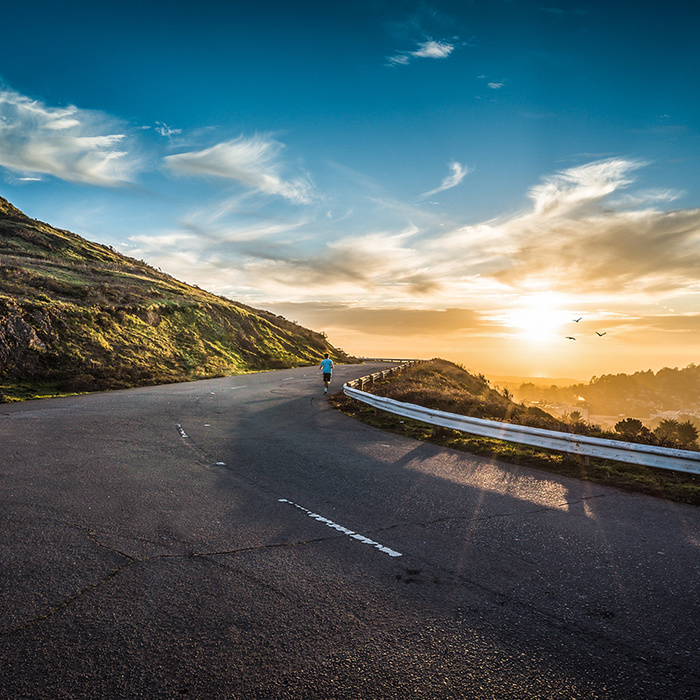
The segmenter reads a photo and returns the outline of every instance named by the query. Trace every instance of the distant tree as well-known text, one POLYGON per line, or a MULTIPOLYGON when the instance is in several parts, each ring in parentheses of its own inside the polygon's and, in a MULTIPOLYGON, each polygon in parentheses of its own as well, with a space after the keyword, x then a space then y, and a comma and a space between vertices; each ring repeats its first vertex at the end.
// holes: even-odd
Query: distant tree
POLYGON ((569 422, 573 424, 583 422, 583 418, 582 414, 578 411, 573 411, 568 417, 569 422))
POLYGON ((528 382, 520 385, 518 389, 518 393, 522 400, 526 400, 539 399, 539 393, 536 386, 532 382, 528 382))
POLYGON ((615 424, 614 428, 624 439, 631 440, 639 436, 642 432, 644 428, 642 421, 632 418, 626 418, 615 424))

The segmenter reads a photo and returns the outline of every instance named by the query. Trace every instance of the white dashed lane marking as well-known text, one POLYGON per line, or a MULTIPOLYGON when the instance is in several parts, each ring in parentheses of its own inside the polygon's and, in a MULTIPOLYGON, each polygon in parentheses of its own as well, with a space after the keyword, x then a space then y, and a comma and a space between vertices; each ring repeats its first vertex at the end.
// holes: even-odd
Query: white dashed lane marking
POLYGON ((400 557, 402 554, 349 529, 342 526, 318 514, 313 512, 306 508, 286 499, 279 499, 280 502, 289 504, 302 511, 312 518, 324 524, 329 527, 338 531, 365 544, 371 545, 391 557, 400 557))

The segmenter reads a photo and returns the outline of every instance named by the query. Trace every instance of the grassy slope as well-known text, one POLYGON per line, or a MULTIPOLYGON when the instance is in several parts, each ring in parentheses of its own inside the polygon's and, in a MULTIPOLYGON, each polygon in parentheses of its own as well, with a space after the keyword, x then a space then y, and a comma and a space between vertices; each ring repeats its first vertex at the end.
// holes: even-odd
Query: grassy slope
POLYGON ((109 248, 29 218, 0 197, 0 401, 65 393, 182 381, 256 370, 315 364, 326 351, 337 361, 351 361, 344 353, 327 344, 325 337, 273 314, 239 304, 178 281, 140 261, 122 255, 109 248))
MULTIPOLYGON (((491 458, 542 469, 554 473, 641 492, 700 506, 700 477, 671 471, 593 459, 587 464, 573 456, 442 429, 435 435, 431 426, 382 412, 376 413, 372 407, 350 400, 340 392, 331 398, 333 404, 344 412, 372 425, 418 439, 491 458)), ((538 409, 531 409, 515 403, 490 387, 484 377, 472 375, 452 363, 442 360, 435 360, 416 366, 375 385, 372 392, 398 400, 441 410, 487 419, 511 422, 562 431, 567 431, 567 425, 538 409)))

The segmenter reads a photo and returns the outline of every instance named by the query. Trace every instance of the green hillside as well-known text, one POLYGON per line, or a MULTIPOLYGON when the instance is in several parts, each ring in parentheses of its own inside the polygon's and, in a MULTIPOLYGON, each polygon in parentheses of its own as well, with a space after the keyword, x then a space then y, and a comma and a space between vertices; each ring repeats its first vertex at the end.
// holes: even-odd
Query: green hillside
POLYGON ((0 402, 22 398, 193 380, 259 370, 316 364, 326 351, 337 361, 353 361, 344 352, 329 345, 324 336, 266 311, 254 309, 181 282, 143 263, 72 233, 29 218, 4 199, 0 197, 0 402))

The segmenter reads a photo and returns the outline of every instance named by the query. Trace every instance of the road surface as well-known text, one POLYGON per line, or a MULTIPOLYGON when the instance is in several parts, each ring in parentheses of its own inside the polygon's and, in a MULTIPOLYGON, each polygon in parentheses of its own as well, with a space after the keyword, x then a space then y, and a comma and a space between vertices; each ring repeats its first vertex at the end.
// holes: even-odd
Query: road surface
MULTIPOLYGON (((318 368, 302 368, 173 385, 0 406, 0 694, 4 698, 514 698, 697 699, 700 695, 699 509, 479 458, 382 432, 333 410, 325 398, 318 368)), ((379 369, 381 364, 336 367, 333 386, 379 369)))

